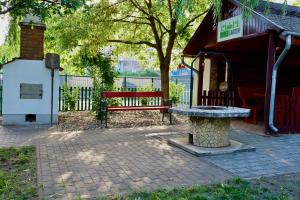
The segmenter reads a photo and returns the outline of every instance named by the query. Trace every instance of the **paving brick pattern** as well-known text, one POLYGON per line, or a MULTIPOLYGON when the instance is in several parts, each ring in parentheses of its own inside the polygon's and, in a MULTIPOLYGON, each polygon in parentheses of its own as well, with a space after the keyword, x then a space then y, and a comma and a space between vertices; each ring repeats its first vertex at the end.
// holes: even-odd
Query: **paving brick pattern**
POLYGON ((75 199, 79 197, 92 199, 98 196, 109 195, 113 193, 123 193, 138 189, 154 189, 162 187, 172 187, 196 184, 208 184, 223 181, 233 176, 227 172, 181 150, 170 146, 164 142, 147 135, 149 132, 162 131, 168 130, 142 129, 126 129, 100 130, 94 131, 63 133, 38 129, 32 130, 28 128, 2 128, 0 135, 0 146, 16 146, 33 144, 37 147, 39 166, 38 174, 39 182, 44 186, 40 194, 47 199, 75 199))
POLYGON ((230 136, 234 139, 256 147, 257 151, 198 158, 182 150, 168 145, 163 141, 150 137, 151 133, 187 130, 183 127, 164 128, 158 127, 126 129, 111 129, 80 132, 72 132, 64 133, 53 130, 12 127, 6 128, 0 127, 0 146, 13 146, 36 145, 38 154, 38 178, 43 187, 40 194, 47 199, 75 199, 79 197, 93 198, 114 193, 123 193, 138 189, 155 189, 161 187, 170 187, 197 184, 207 184, 222 181, 235 175, 247 178, 253 178, 263 176, 270 176, 300 172, 300 135, 284 135, 280 137, 264 137, 237 130, 232 130, 230 136))
POLYGON ((291 173, 300 172, 300 135, 282 135, 279 137, 265 137, 253 134, 248 133, 238 130, 232 130, 230 136, 234 139, 244 143, 250 144, 252 146, 256 147, 256 152, 247 152, 225 155, 206 157, 204 159, 229 171, 233 173, 238 176, 245 178, 252 178, 264 176, 272 176, 291 173))

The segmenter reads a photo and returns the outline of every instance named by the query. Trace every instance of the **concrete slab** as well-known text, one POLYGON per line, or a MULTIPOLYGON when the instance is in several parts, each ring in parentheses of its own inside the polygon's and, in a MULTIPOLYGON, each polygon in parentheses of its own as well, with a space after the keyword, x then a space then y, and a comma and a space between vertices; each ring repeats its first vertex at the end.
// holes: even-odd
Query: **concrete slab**
POLYGON ((218 148, 207 148, 195 146, 188 143, 188 135, 186 134, 174 135, 174 134, 168 137, 164 137, 169 144, 175 146, 184 150, 196 156, 209 156, 216 155, 229 154, 241 152, 249 152, 254 151, 257 149, 254 147, 234 140, 230 140, 230 146, 218 148))

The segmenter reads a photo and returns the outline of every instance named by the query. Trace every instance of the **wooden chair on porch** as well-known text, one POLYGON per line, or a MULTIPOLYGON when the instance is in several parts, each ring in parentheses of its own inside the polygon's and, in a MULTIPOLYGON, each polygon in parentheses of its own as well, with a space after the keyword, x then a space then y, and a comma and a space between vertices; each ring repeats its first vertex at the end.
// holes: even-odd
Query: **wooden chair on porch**
POLYGON ((300 96, 300 87, 294 87, 292 91, 292 96, 300 96))
POLYGON ((258 112, 259 110, 263 110, 264 106, 264 102, 265 90, 264 88, 256 87, 238 87, 238 90, 241 101, 241 107, 250 109, 251 110, 251 114, 247 119, 246 117, 244 121, 248 123, 257 124, 258 122, 258 112))

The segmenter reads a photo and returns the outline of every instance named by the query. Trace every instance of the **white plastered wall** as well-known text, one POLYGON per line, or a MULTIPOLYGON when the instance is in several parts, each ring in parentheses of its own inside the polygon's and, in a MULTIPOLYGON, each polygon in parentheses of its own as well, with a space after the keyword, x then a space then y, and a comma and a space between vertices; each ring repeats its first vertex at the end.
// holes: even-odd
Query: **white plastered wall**
MULTIPOLYGON (((51 70, 46 68, 44 60, 22 60, 20 59, 10 63, 3 66, 3 105, 2 103, 3 111, 3 116, 8 115, 22 114, 26 114, 49 115, 51 110, 51 70), (20 83, 37 84, 43 84, 43 95, 42 99, 20 99, 20 83)), ((55 70, 54 81, 54 91, 53 114, 56 115, 58 114, 58 97, 59 77, 58 70, 55 70)))

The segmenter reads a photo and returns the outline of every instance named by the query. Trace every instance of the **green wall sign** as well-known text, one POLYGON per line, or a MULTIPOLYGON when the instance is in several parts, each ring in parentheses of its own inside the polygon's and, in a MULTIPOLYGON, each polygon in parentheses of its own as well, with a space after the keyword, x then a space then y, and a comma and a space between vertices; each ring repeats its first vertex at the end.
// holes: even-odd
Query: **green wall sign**
POLYGON ((220 42, 233 39, 238 38, 243 36, 243 17, 242 15, 238 15, 238 16, 230 18, 226 20, 222 21, 218 23, 218 28, 217 32, 218 36, 217 41, 220 42))

